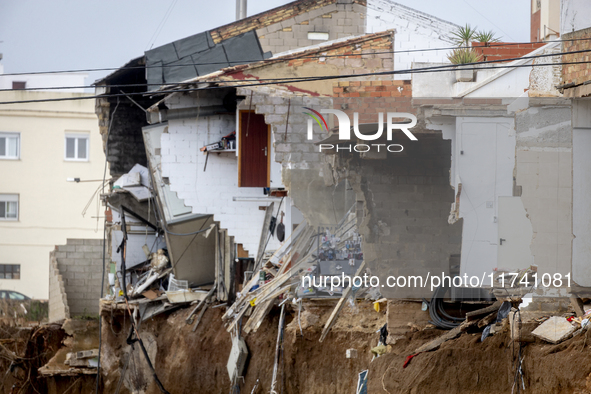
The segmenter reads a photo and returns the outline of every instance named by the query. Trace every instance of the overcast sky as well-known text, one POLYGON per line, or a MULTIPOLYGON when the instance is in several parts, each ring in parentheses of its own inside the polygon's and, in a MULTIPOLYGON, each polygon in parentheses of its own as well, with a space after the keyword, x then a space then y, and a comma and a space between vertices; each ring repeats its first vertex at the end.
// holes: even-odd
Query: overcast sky
MULTIPOLYGON (((5 0, 0 0, 0 51, 5 73, 77 69, 84 68, 119 67, 132 58, 142 55, 145 50, 231 22, 235 19, 235 0, 5 0)), ((469 23, 485 30, 493 30, 505 41, 529 41, 530 15, 530 0, 498 0, 491 2, 472 0, 397 0, 397 2, 459 25, 469 23)), ((250 0, 247 7, 249 16, 290 2, 285 0, 250 0)), ((109 73, 105 71, 92 73, 86 82, 91 82, 109 73)))

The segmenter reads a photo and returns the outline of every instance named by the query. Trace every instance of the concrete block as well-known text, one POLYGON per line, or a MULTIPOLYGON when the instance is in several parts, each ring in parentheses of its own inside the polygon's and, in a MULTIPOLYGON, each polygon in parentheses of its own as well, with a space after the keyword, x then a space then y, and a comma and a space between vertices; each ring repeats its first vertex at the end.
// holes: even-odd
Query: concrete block
POLYGON ((84 239, 67 239, 67 244, 70 245, 83 245, 84 243, 84 239))
POLYGON ((532 331, 532 334, 537 337, 548 342, 555 344, 559 343, 571 336, 575 329, 575 327, 563 317, 553 316, 532 331))
POLYGON ((103 240, 101 239, 84 239, 84 243, 85 245, 102 246, 103 244, 103 240))
POLYGON ((77 264, 76 263, 76 259, 68 258, 64 258, 66 259, 59 259, 57 260, 58 268, 61 272, 62 271, 68 266, 77 264))
POLYGON ((57 250, 60 252, 75 252, 76 250, 76 246, 74 245, 59 245, 57 250))
POLYGON ((66 272, 85 272, 85 267, 83 266, 74 265, 70 265, 66 267, 66 272))
POLYGON ((87 259, 97 259, 102 258, 102 252, 85 252, 84 254, 84 258, 87 259))

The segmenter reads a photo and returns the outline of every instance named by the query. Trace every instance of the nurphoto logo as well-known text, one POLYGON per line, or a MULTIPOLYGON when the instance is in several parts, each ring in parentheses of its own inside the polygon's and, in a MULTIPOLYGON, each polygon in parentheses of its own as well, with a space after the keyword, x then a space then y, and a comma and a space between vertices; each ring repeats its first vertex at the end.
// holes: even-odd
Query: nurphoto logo
MULTIPOLYGON (((320 112, 308 107, 303 108, 311 112, 303 112, 310 117, 307 123, 307 140, 313 140, 313 130, 314 120, 322 130, 327 131, 329 130, 327 122, 322 114, 333 114, 337 117, 339 130, 338 136, 340 141, 351 141, 351 122, 349 117, 345 112, 334 109, 321 109, 320 112)), ((418 140, 409 129, 417 125, 417 120, 415 115, 408 113, 387 112, 386 117, 386 140, 391 142, 394 130, 400 130, 412 141, 418 140), (409 123, 395 123, 393 119, 410 119, 409 123)), ((322 143, 318 145, 321 153, 323 149, 325 150, 336 149, 336 151, 363 152, 367 152, 374 149, 379 153, 381 149, 385 149, 389 152, 396 153, 402 152, 404 148, 401 144, 385 144, 381 143, 361 144, 351 144, 347 146, 339 146, 338 143, 322 143)), ((378 113, 378 122, 374 124, 362 125, 366 129, 364 133, 360 132, 359 117, 359 113, 353 112, 353 133, 358 140, 369 141, 374 141, 380 138, 384 131, 384 113, 378 113)))

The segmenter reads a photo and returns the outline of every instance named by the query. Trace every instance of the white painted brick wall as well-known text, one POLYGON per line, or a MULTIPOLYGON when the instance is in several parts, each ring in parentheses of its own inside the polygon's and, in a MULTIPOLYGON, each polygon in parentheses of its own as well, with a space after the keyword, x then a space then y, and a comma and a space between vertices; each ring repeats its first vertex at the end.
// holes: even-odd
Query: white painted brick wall
MULTIPOLYGON (((457 26, 451 23, 387 0, 368 0, 367 21, 367 32, 372 33, 392 29, 396 31, 394 39, 395 52, 419 49, 438 48, 454 46, 450 38, 450 34, 457 26)), ((448 62, 447 57, 451 50, 444 51, 402 52, 394 54, 394 70, 401 70, 410 69, 413 62, 448 62)), ((402 80, 411 79, 411 74, 396 74, 393 79, 402 80)))
MULTIPOLYGON (((238 159, 234 153, 210 153, 205 171, 204 170, 206 155, 199 149, 205 145, 218 141, 224 136, 236 130, 236 120, 234 115, 218 115, 169 121, 168 134, 162 135, 162 174, 169 178, 171 190, 177 192, 178 197, 184 200, 186 206, 190 206, 194 213, 214 214, 214 220, 219 221, 222 228, 228 229, 229 235, 235 237, 236 243, 242 243, 244 248, 252 255, 256 255, 265 213, 259 206, 265 206, 269 202, 255 202, 233 201, 233 197, 256 197, 265 198, 262 188, 238 188, 238 159)), ((167 104, 172 108, 177 108, 196 105, 185 97, 171 99, 167 104)), ((198 99, 202 105, 219 105, 222 101, 198 99)), ((269 243, 268 249, 276 249, 280 244, 273 238, 269 243)), ((291 210, 285 208, 289 206, 286 198, 282 207, 286 214, 291 210)), ((280 183, 276 174, 274 181, 280 183)), ((278 203, 274 203, 277 211, 278 203)))

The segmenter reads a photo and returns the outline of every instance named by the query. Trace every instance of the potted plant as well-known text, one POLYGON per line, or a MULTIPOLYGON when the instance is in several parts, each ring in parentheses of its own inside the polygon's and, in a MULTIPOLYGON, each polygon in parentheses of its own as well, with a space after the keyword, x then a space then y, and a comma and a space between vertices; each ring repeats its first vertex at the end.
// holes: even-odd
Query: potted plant
MULTIPOLYGON (((476 51, 471 48, 459 48, 452 51, 448 58, 452 64, 460 65, 477 63, 481 60, 481 56, 476 51)), ((474 71, 471 67, 470 69, 466 68, 458 67, 455 72, 456 74, 456 82, 472 82, 474 79, 474 71)))
MULTIPOLYGON (((492 42, 498 42, 499 40, 492 31, 477 31, 476 27, 471 27, 468 23, 464 26, 461 26, 456 30, 451 33, 454 43, 459 47, 453 50, 448 59, 451 63, 456 65, 469 64, 473 64, 482 61, 482 56, 474 50, 471 45, 472 41, 484 42, 486 47, 492 42)), ((458 67, 456 70, 456 82, 470 82, 474 81, 475 74, 473 69, 458 67)))

